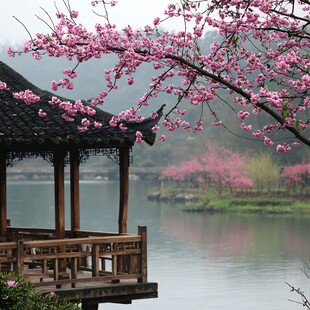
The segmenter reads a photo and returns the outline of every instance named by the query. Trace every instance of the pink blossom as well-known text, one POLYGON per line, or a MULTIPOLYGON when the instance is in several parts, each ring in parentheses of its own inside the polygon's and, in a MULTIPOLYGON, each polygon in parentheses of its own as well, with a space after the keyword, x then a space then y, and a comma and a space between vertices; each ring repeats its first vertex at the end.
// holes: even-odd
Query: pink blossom
POLYGON ((69 122, 73 122, 74 120, 75 119, 71 117, 65 113, 64 112, 61 116, 62 118, 69 122))
POLYGON ((190 122, 184 121, 181 123, 182 128, 187 131, 190 131, 191 127, 189 123, 190 122))
POLYGON ((100 129, 102 127, 102 123, 100 122, 95 121, 94 123, 94 127, 98 129, 100 129))
POLYGON ((136 80, 132 77, 129 77, 127 82, 129 86, 130 85, 133 85, 135 81, 136 80))
POLYGON ((154 125, 156 126, 153 126, 151 130, 153 131, 151 132, 155 132, 154 133, 158 131, 160 128, 158 124, 154 125))
POLYGON ((77 77, 78 73, 75 71, 74 71, 70 68, 63 70, 63 73, 67 75, 71 78, 73 78, 77 77))
POLYGON ((135 119, 136 122, 139 123, 143 122, 144 121, 144 117, 140 116, 136 116, 135 119))
POLYGON ((52 291, 51 290, 50 295, 51 297, 55 297, 56 295, 56 293, 52 291))
POLYGON ((8 88, 6 83, 1 81, 0 82, 0 90, 9 90, 9 88, 8 88))
POLYGON ((241 120, 243 120, 248 117, 249 117, 250 113, 246 111, 242 111, 242 110, 237 113, 238 114, 238 118, 241 120))
POLYGON ((117 117, 113 116, 111 120, 109 121, 109 125, 112 127, 116 127, 119 120, 117 117))
POLYGON ((90 116, 92 116, 96 114, 96 110, 88 106, 86 106, 85 109, 85 113, 90 116))
POLYGON ((246 125, 243 123, 242 122, 241 127, 244 131, 250 131, 252 129, 252 125, 246 125))
POLYGON ((84 118, 83 118, 81 122, 82 126, 87 127, 91 126, 90 125, 90 121, 88 119, 84 118))
POLYGON ((78 126, 77 128, 79 132, 84 132, 88 130, 88 127, 84 126, 78 126))
POLYGON ((268 146, 272 146, 274 143, 271 139, 265 136, 264 137, 264 144, 268 146))
POLYGON ((13 97, 16 99, 20 99, 22 100, 28 105, 32 103, 37 102, 40 100, 40 97, 34 94, 33 93, 31 90, 27 90, 17 93, 13 93, 13 97))
POLYGON ((183 109, 182 110, 180 109, 176 109, 176 113, 182 115, 183 117, 186 113, 187 115, 187 110, 183 109))
POLYGON ((256 80, 259 85, 264 84, 264 83, 266 79, 266 77, 262 74, 258 74, 256 78, 256 80))
POLYGON ((155 112, 151 114, 151 118, 154 120, 158 118, 158 116, 157 112, 155 112))
POLYGON ((127 131, 128 128, 122 123, 121 124, 120 122, 119 127, 121 130, 122 131, 124 132, 127 131))
POLYGON ((194 131, 198 132, 196 131, 202 131, 203 130, 203 126, 201 125, 203 125, 203 121, 201 120, 197 121, 196 120, 196 125, 194 131))
POLYGON ((45 117, 46 116, 46 112, 45 112, 41 109, 39 109, 38 114, 40 117, 45 117))
POLYGON ((220 120, 216 121, 212 123, 213 125, 213 126, 217 127, 222 125, 223 124, 222 121, 218 121, 220 120))
POLYGON ((53 95, 52 100, 49 101, 49 104, 54 105, 59 105, 61 101, 60 99, 54 96, 53 95))
POLYGON ((72 10, 70 13, 70 16, 73 18, 77 18, 79 14, 77 11, 72 10))
POLYGON ((55 81, 52 81, 51 83, 51 87, 53 91, 57 91, 58 89, 59 83, 55 81))
POLYGON ((9 280, 6 282, 9 287, 16 287, 17 286, 17 282, 13 280, 9 280))
POLYGON ((143 135, 140 131, 136 131, 136 134, 135 132, 136 137, 142 138, 143 136, 143 135))
POLYGON ((161 135, 159 138, 160 141, 166 141, 166 136, 165 135, 161 135))
POLYGON ((142 134, 140 131, 137 131, 136 134, 136 142, 137 144, 141 144, 142 142, 143 135, 142 134))
POLYGON ((291 148, 288 144, 284 143, 281 145, 282 144, 277 145, 276 150, 276 152, 282 153, 287 152, 291 150, 291 148))
POLYGON ((256 131, 251 134, 256 138, 260 138, 262 136, 262 132, 259 130, 256 131))
POLYGON ((160 23, 160 18, 158 17, 156 17, 153 22, 154 26, 158 26, 160 23))

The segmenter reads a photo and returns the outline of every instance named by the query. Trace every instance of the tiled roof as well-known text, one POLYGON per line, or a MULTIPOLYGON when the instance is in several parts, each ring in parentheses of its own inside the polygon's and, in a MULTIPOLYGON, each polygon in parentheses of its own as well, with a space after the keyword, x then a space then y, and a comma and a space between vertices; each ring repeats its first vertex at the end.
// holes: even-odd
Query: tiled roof
MULTIPOLYGON (((11 91, 0 90, 0 148, 11 150, 15 150, 21 148, 31 150, 35 148, 52 149, 57 146, 75 145, 79 148, 100 147, 111 147, 134 144, 136 130, 142 132, 144 139, 148 144, 152 145, 155 140, 155 134, 150 130, 159 120, 146 119, 141 123, 132 122, 127 124, 128 130, 124 133, 117 127, 112 128, 109 124, 112 114, 103 111, 98 108, 93 107, 96 111, 96 115, 86 117, 92 121, 96 121, 101 122, 103 126, 99 130, 92 126, 87 131, 79 132, 77 127, 85 116, 81 114, 77 115, 74 122, 69 122, 63 119, 60 115, 64 112, 54 105, 49 104, 48 101, 55 95, 47 91, 42 90, 36 87, 4 63, 0 62, 0 81, 5 82, 11 91), (35 94, 40 96, 40 101, 29 105, 12 97, 12 92, 19 92, 27 89, 30 89, 35 94), (48 114, 44 117, 37 115, 40 108, 48 114)), ((159 118, 162 114, 162 107, 159 111, 159 118)), ((62 100, 71 101, 67 99, 62 98, 62 100)))

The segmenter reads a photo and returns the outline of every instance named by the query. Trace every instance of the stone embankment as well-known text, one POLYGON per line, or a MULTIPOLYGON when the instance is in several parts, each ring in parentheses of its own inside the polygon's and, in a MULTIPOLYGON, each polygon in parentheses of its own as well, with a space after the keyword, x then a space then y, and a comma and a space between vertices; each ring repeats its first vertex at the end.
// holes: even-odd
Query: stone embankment
POLYGON ((158 191, 156 192, 154 192, 147 195, 147 198, 150 200, 163 201, 168 201, 185 202, 189 202, 197 200, 197 196, 192 193, 166 193, 158 191))

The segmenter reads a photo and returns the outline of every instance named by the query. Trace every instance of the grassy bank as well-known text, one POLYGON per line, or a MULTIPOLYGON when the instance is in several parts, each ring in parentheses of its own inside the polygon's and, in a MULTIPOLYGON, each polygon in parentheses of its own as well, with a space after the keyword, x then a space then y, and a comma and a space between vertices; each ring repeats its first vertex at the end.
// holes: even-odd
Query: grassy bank
POLYGON ((220 197, 213 194, 201 196, 198 200, 189 204, 184 207, 184 211, 191 212, 219 212, 252 213, 266 213, 279 214, 302 213, 310 213, 310 201, 299 201, 295 199, 284 198, 260 197, 241 197, 239 198, 227 196, 220 197))

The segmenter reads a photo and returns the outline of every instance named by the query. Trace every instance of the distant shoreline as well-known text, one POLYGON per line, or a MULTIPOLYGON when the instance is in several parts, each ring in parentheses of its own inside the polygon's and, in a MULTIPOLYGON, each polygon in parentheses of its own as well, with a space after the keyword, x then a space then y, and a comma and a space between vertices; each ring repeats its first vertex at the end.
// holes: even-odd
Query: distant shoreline
POLYGON ((160 201, 170 201, 179 202, 184 204, 182 211, 186 212, 205 213, 246 213, 269 214, 310 214, 310 194, 299 194, 297 193, 289 195, 286 193, 255 193, 238 193, 238 195, 234 195, 227 193, 220 195, 213 193, 186 193, 179 191, 181 192, 172 194, 155 192, 148 195, 148 199, 160 201))

